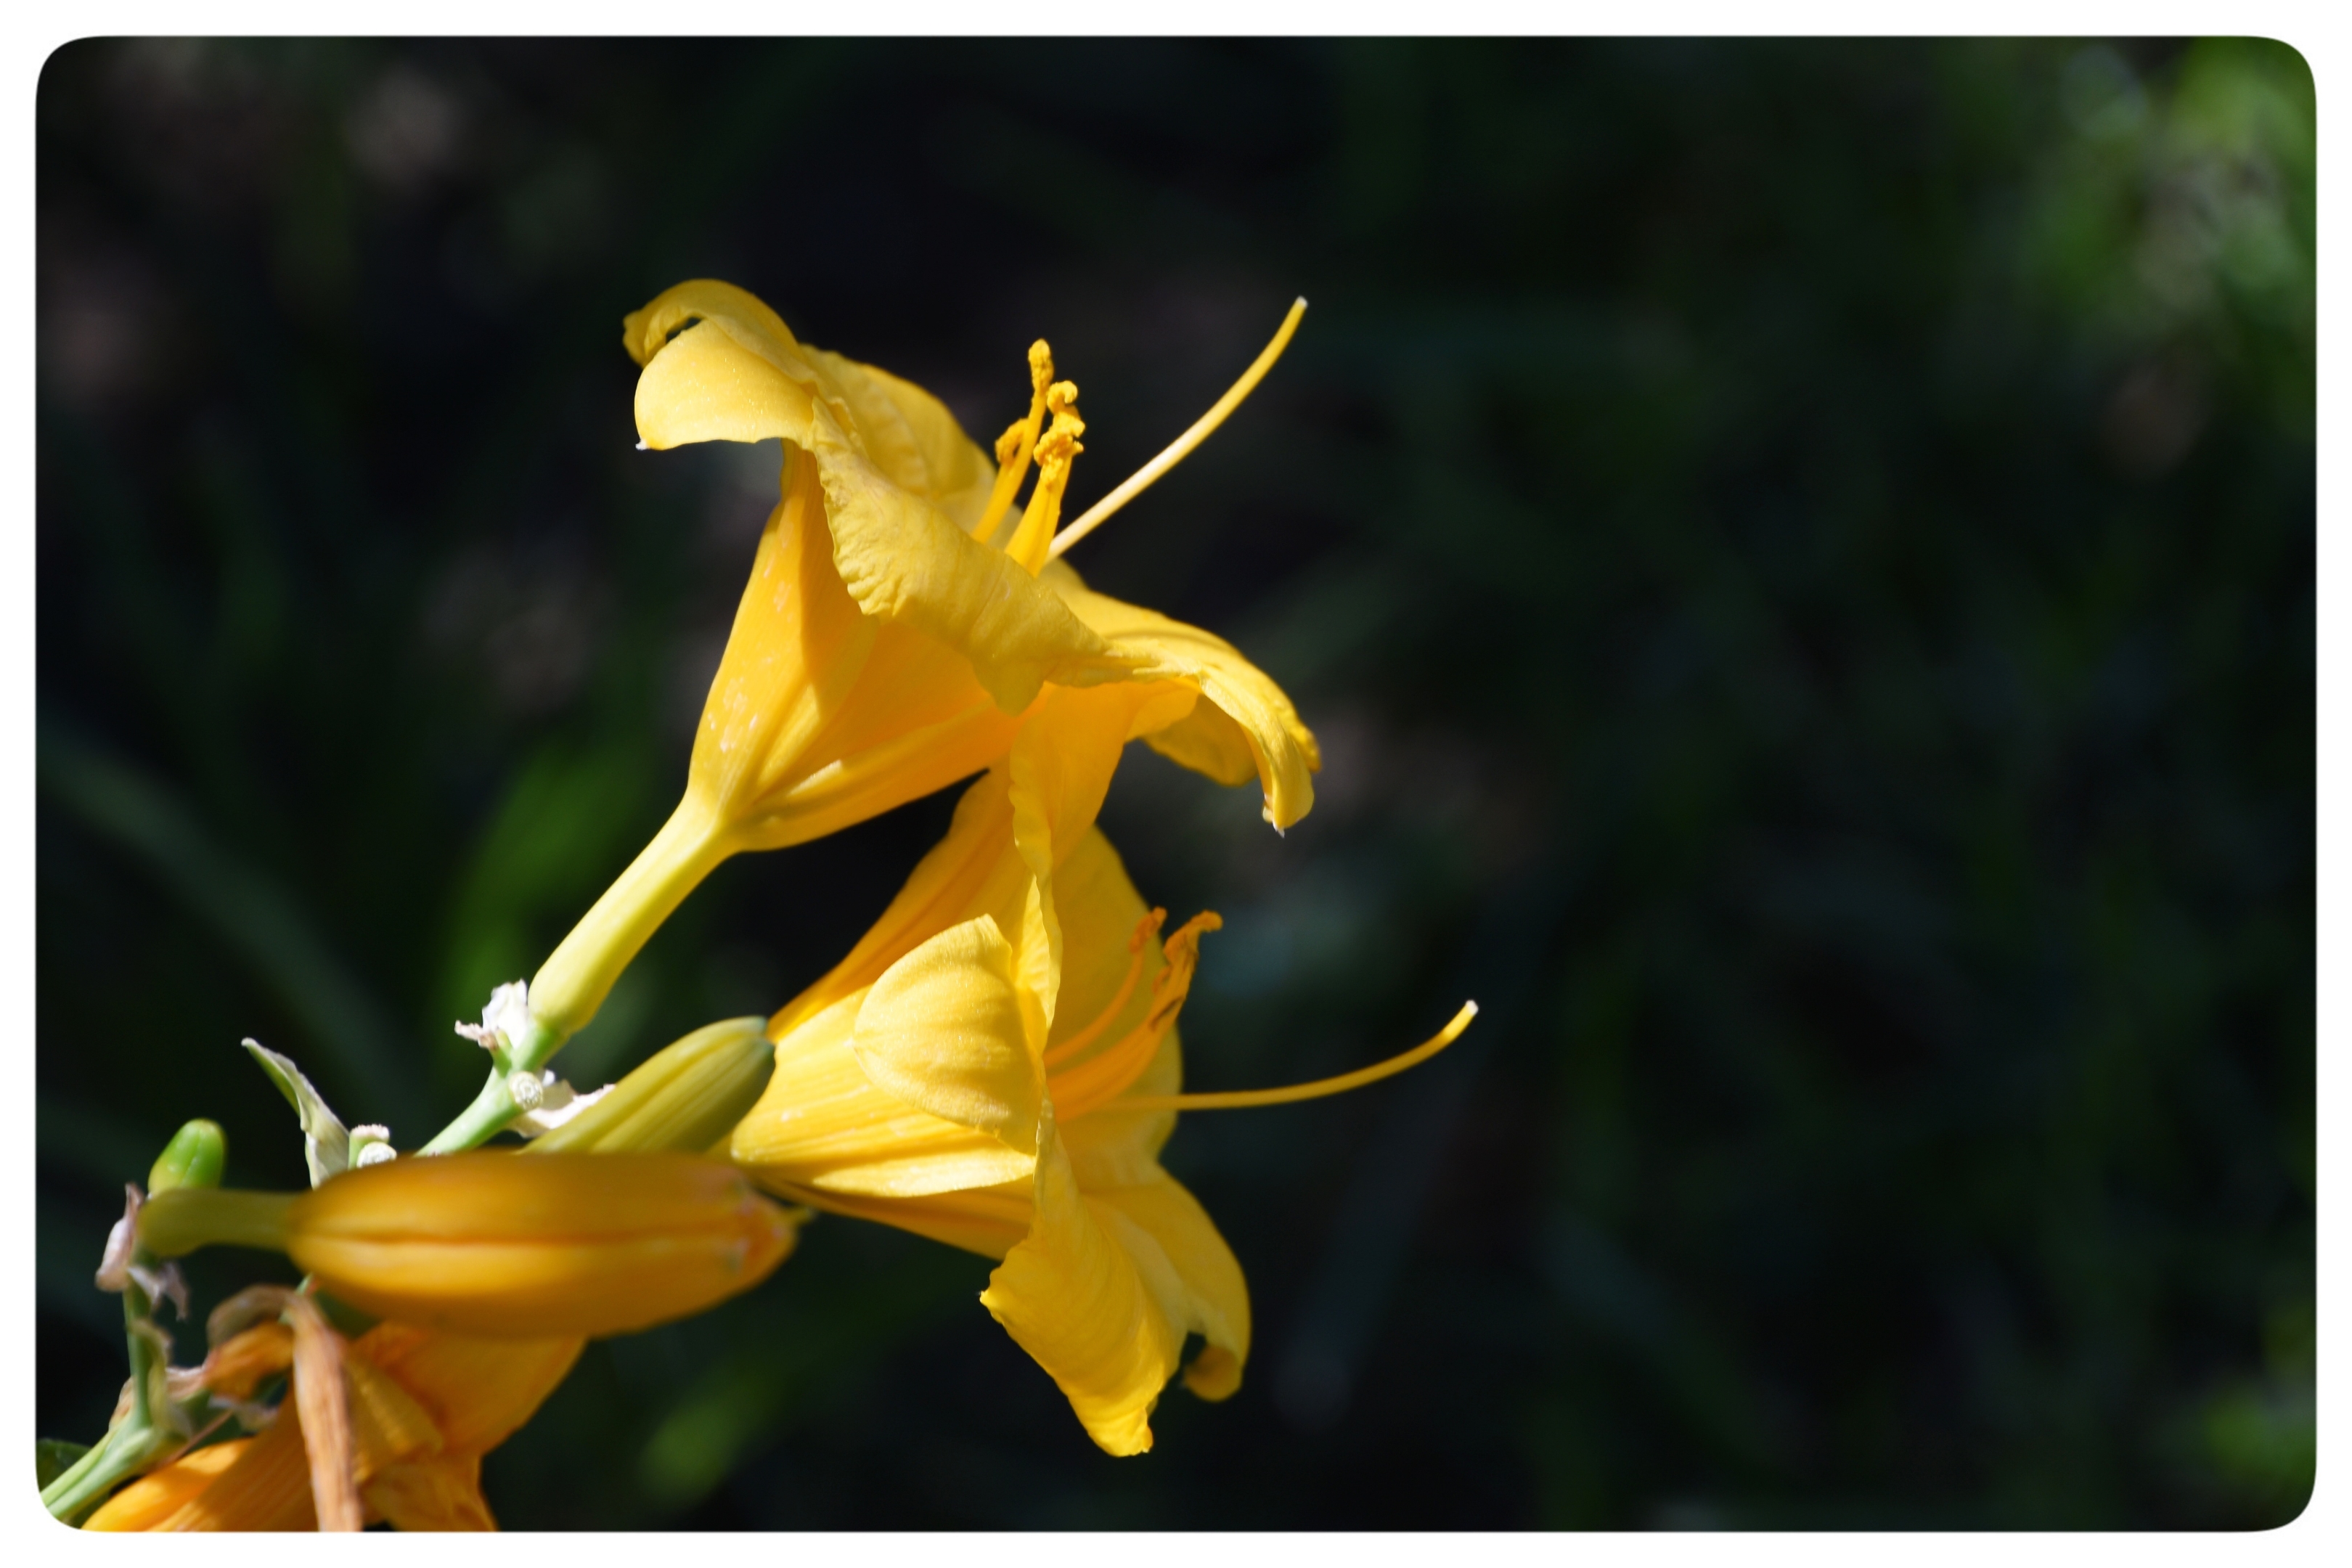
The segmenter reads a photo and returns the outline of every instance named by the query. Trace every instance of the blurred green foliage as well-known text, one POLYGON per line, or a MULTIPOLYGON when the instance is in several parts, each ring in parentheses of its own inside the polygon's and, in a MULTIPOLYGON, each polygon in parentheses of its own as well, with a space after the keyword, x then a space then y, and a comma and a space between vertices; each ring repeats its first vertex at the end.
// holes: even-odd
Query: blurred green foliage
MULTIPOLYGON (((238 1037, 290 1054, 341 1113, 421 1141, 472 1092, 479 1053, 447 1027, 539 960, 664 816, 775 478, 772 450, 635 452, 620 315, 689 275, 751 287, 805 336, 936 389, 984 441, 1020 410, 1033 335, 1087 392, 1081 506, 1181 430, 1255 351, 1296 291, 1315 302, 1291 356, 1224 432, 1076 555, 1097 586, 1223 632, 1286 683, 1326 747, 1317 813, 1277 841, 1255 805, 1136 751, 1104 817, 1149 899, 1226 914, 1184 1022, 1194 1085, 1296 1082, 1399 1049, 1475 994, 1487 1009, 1461 1047, 1404 1079, 1336 1102, 1186 1121, 1169 1151, 1250 1272, 1257 1347, 1234 1402, 1166 1397, 1150 1457, 1108 1461, 974 1300, 987 1265, 897 1233, 826 1218, 765 1287, 698 1321, 602 1344, 486 1474, 509 1527, 2266 1526, 2301 1509, 2314 1472, 2314 92, 2301 58, 2275 43, 80 42, 52 57, 39 88, 39 1432, 94 1438, 122 1378, 119 1326, 88 1280, 121 1193, 189 1115, 226 1126, 235 1184, 299 1184, 300 1137, 238 1037)), ((946 821, 944 796, 811 847, 731 863, 687 905, 562 1064, 593 1082, 711 1019, 771 1010, 845 951, 946 821)), ((198 1313, 273 1260, 196 1258, 198 1313)))

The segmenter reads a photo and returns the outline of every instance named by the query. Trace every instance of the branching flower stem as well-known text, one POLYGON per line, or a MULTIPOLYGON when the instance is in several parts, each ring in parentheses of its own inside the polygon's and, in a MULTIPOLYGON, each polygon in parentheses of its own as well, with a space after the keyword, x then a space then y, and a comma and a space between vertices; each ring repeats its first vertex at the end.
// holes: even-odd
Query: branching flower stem
POLYGON ((152 1306, 145 1291, 134 1282, 122 1292, 131 1373, 131 1407, 121 1421, 41 1493, 43 1504, 54 1517, 69 1523, 100 1501, 121 1481, 142 1472, 184 1440, 151 1405, 163 1382, 160 1351, 147 1322, 152 1306))

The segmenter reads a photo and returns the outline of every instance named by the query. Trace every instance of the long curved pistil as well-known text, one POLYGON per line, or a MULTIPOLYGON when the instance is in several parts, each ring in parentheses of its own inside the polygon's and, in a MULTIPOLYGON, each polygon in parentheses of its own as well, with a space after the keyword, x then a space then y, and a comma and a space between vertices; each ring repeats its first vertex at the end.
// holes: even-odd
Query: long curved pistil
POLYGON ((1298 1102, 1347 1092, 1407 1070, 1444 1050, 1465 1030, 1479 1010, 1475 1002, 1465 1002, 1450 1022, 1432 1039, 1385 1061, 1356 1071, 1286 1088, 1257 1090, 1179 1094, 1117 1099, 1098 1109, 1117 1112, 1172 1110, 1189 1111, 1253 1108, 1298 1102))
POLYGON ((1283 353, 1301 321, 1308 301, 1302 297, 1297 299, 1272 341, 1238 380, 1215 405, 1174 442, 1076 520, 1060 530, 1051 541, 1048 555, 1057 557, 1135 498, 1199 446, 1250 394, 1283 353))

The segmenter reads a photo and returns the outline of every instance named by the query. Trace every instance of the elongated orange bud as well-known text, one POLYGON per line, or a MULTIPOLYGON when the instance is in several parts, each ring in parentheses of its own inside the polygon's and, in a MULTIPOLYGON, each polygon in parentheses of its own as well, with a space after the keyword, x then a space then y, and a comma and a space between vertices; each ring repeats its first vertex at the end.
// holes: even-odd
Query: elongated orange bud
POLYGON ((632 1331, 698 1311, 758 1283, 792 1250, 798 1223, 726 1164, 673 1153, 554 1154, 525 1159, 497 1152, 396 1160, 337 1175, 288 1205, 284 1250, 329 1293, 382 1318, 493 1337, 597 1336, 632 1331))

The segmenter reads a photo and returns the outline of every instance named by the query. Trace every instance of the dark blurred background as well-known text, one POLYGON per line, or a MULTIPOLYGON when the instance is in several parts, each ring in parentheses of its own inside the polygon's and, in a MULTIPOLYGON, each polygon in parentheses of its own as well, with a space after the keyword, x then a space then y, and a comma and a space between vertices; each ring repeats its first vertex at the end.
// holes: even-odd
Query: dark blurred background
MULTIPOLYGON (((1473 995, 1486 1010, 1461 1047, 1412 1076, 1334 1102, 1185 1120, 1168 1152, 1248 1270, 1258 1332, 1244 1390, 1223 1407, 1171 1390, 1148 1458, 1111 1461, 976 1301, 985 1260, 832 1217, 763 1288, 697 1321, 593 1346, 538 1420, 487 1463, 491 1501, 509 1528, 2250 1527, 2294 1516, 2314 1468, 2314 95, 2302 58, 2264 42, 89 43, 58 51, 38 89, 39 1432, 89 1441, 124 1376, 118 1310, 89 1280, 121 1192, 188 1115, 226 1124, 236 1184, 300 1184, 294 1120, 236 1046, 248 1033, 299 1059, 341 1113, 420 1142, 472 1093, 479 1052, 449 1028, 540 959, 665 816, 776 478, 773 447, 635 452, 620 317, 675 280, 714 275, 758 291, 803 336, 934 388, 984 444, 1025 405, 1024 346, 1043 334, 1086 394, 1082 507, 1184 427, 1257 351, 1295 293, 1314 302, 1292 353, 1223 433, 1072 557, 1098 587, 1219 630, 1285 683, 1325 745, 1316 813, 1279 840, 1256 806, 1134 748, 1103 819, 1150 900, 1225 914, 1183 1024, 1196 1088, 1296 1082, 1399 1050, 1473 995)), ((711 1018, 772 1009, 845 952, 945 824, 953 792, 812 847, 732 862, 686 906, 562 1065, 592 1083, 711 1018)), ((231 1252, 197 1258, 198 1313, 269 1264, 231 1252)))

